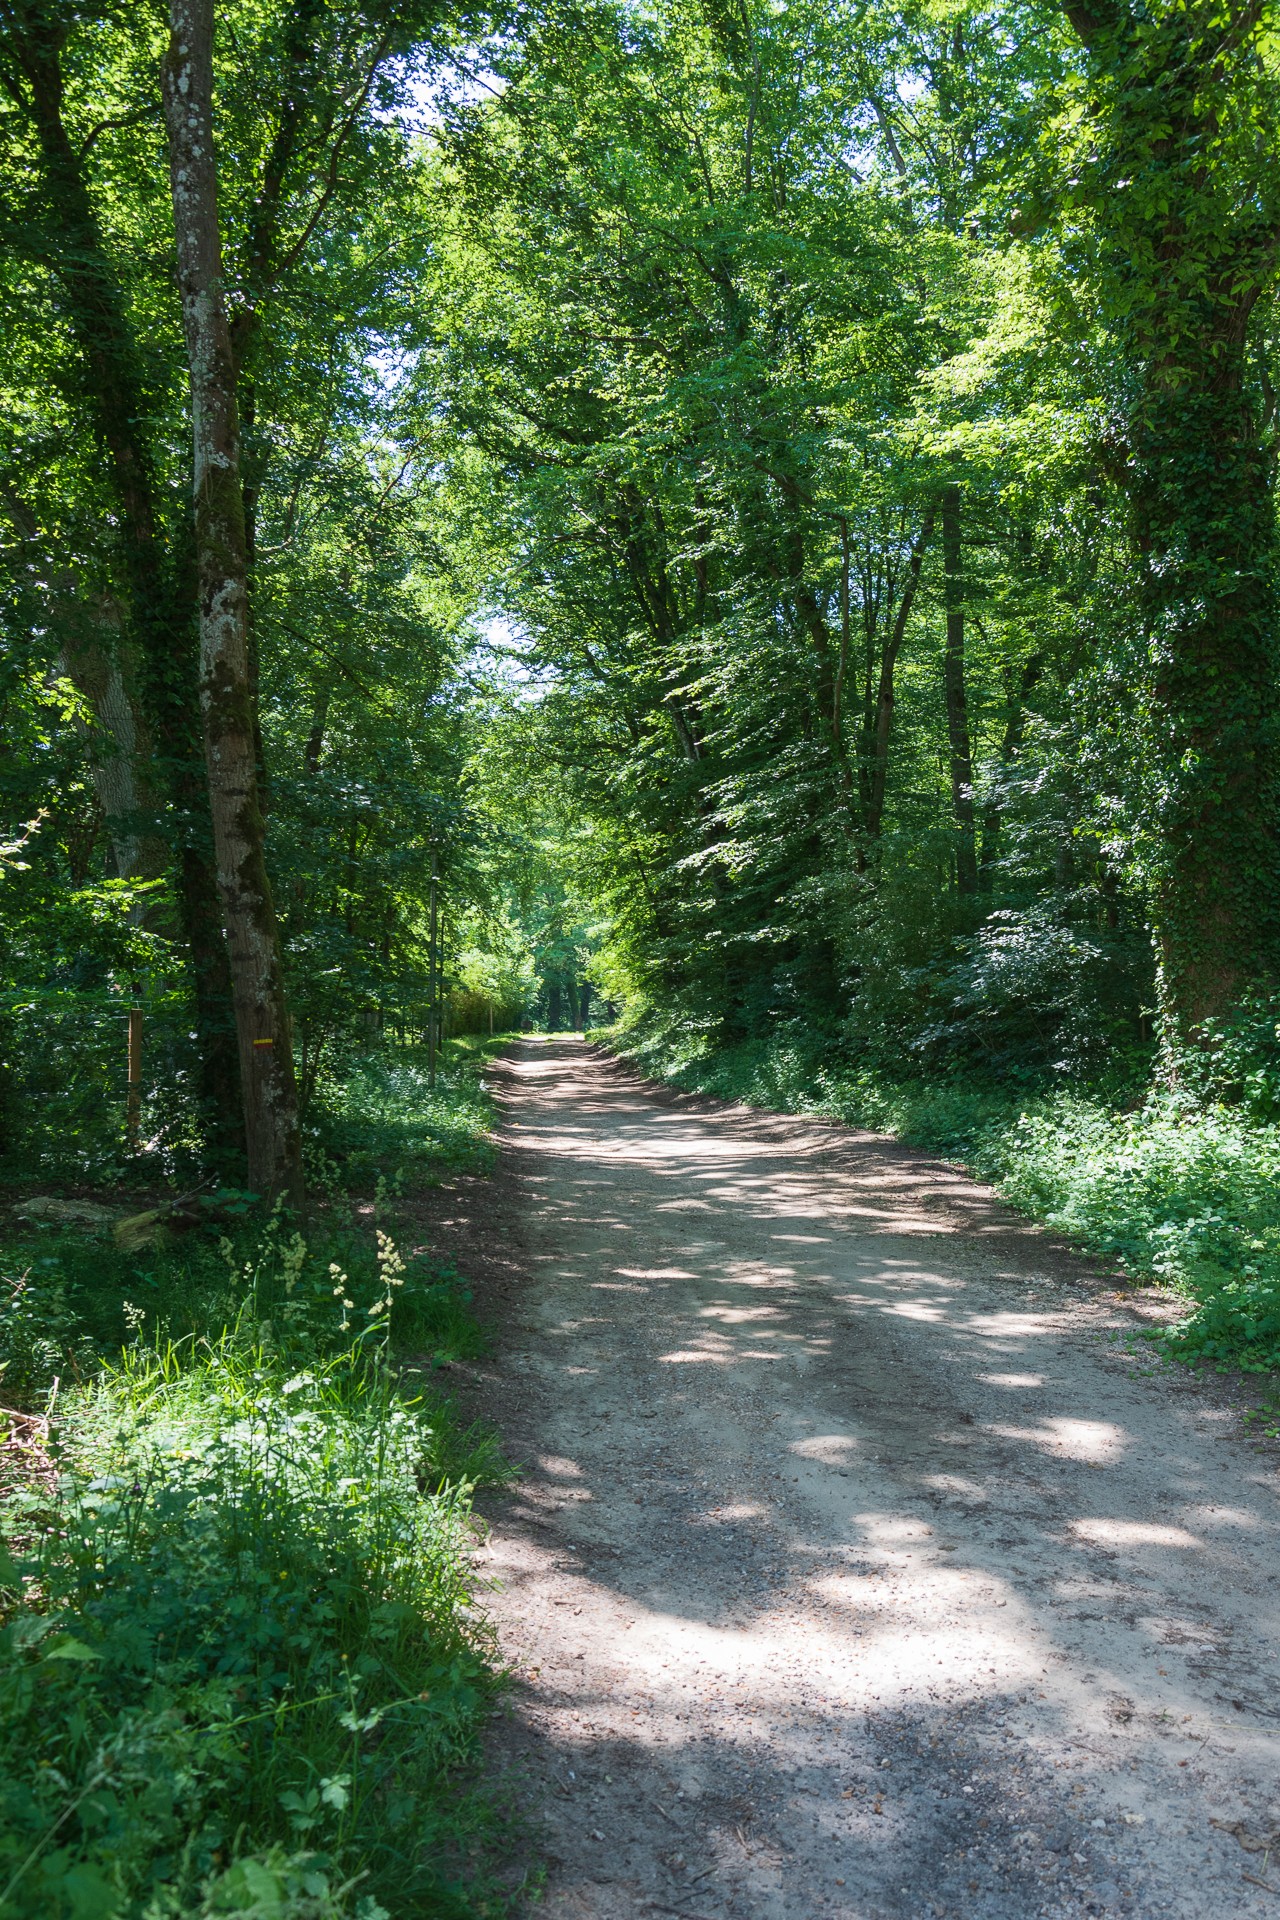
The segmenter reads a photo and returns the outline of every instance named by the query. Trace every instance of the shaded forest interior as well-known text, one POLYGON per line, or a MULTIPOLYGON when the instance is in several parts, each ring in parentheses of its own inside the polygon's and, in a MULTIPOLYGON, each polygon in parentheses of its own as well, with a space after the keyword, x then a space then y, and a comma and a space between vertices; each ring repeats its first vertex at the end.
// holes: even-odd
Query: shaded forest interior
POLYGON ((1280 1368, 1280 742, 1275 464, 1280 234, 1280 49, 1267 11, 1226 0, 884 7, 796 0, 560 0, 499 12, 422 0, 174 0, 170 9, 12 0, 0 6, 0 189, 5 403, 0 468, 0 1156, 9 1214, 0 1356, 21 1494, 9 1556, 0 1720, 17 1759, 0 1796, 0 1912, 237 1912, 269 1881, 289 1915, 501 1912, 500 1820, 482 1796, 450 1796, 493 1679, 463 1598, 469 1489, 506 1472, 493 1439, 397 1389, 406 1355, 480 1351, 464 1281, 414 1226, 414 1191, 488 1165, 482 1062, 510 1031, 581 1029, 680 1085, 895 1132, 995 1178, 1010 1201, 1185 1300, 1167 1352, 1266 1377, 1280 1368), (402 1805, 367 1784, 361 1741, 387 1718, 421 1774, 402 1805), (144 1721, 126 1717, 139 1669, 198 1600, 209 1631, 165 1656, 144 1721), (241 1555, 270 1602, 233 1670, 209 1652, 234 1628, 241 1555), (52 1521, 54 1404, 78 1533, 52 1521), (314 1701, 274 1744, 257 1736, 285 1699, 314 1701), (219 1729, 204 1771, 180 1758, 195 1723, 219 1729), (328 1437, 316 1453, 289 1439, 299 1415, 328 1437), (340 1540, 319 1514, 348 1485, 340 1540))

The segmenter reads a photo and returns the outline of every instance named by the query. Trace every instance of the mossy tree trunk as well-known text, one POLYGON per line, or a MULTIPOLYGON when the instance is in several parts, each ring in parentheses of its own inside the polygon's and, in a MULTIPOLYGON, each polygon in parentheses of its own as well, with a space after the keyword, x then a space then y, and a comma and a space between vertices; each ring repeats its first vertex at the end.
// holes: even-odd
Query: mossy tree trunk
POLYGON ((299 1192, 301 1184, 297 1100, 276 916, 265 861, 264 824, 259 800, 250 678, 247 564, 234 365, 224 293, 213 136, 213 0, 171 0, 171 40, 162 75, 184 330, 190 374, 200 653, 200 694, 217 872, 230 967, 243 1091, 249 1183, 263 1193, 299 1192))

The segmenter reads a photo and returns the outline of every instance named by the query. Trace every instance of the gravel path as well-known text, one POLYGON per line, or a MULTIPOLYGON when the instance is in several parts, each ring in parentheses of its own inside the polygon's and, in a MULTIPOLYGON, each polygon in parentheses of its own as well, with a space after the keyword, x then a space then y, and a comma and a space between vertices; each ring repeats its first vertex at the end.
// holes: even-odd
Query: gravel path
POLYGON ((1154 1368, 1133 1309, 956 1172, 866 1134, 671 1099, 578 1041, 522 1044, 497 1072, 523 1248, 495 1390, 527 1473, 516 1493, 489 1504, 493 1531, 481 1559, 504 1648, 521 1675, 495 1752, 542 1828, 552 1865, 542 1908, 552 1920, 677 1915, 689 1920, 1075 1919, 1081 1915, 1280 1916, 1280 1510, 1273 1455, 1249 1447, 1232 1407, 1196 1383, 1154 1368))

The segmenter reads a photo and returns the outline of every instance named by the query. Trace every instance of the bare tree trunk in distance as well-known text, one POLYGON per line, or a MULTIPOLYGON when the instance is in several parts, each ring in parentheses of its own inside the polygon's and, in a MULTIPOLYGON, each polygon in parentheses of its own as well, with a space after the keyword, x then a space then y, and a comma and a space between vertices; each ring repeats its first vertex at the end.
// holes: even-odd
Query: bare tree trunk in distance
POLYGON ((199 606, 200 694, 219 892, 227 941, 244 1101, 249 1184, 261 1193, 301 1195, 301 1172, 296 1089, 283 984, 278 927, 265 863, 264 826, 258 792, 248 649, 248 586, 235 375, 223 287, 213 135, 213 0, 170 0, 171 41, 162 73, 182 310, 189 366, 193 424, 194 492, 199 606))
MULTIPOLYGON (((886 795, 890 745, 895 711, 895 670, 919 582, 926 550, 933 534, 936 510, 931 504, 910 553, 906 575, 896 614, 882 647, 873 728, 868 737, 867 801, 863 818, 864 842, 870 844, 878 839, 882 829, 886 795)), ((860 855, 859 870, 866 870, 866 845, 860 855)))
POLYGON ((956 854, 958 891, 966 896, 978 893, 972 763, 965 678, 964 593, 962 562, 960 490, 952 484, 943 491, 941 513, 946 619, 946 648, 944 660, 944 681, 950 750, 953 807, 958 833, 956 854))
POLYGON ((437 962, 438 914, 438 853, 433 849, 431 859, 431 871, 429 889, 429 965, 428 970, 429 992, 428 1033, 428 1083, 431 1090, 435 1088, 438 1039, 438 985, 437 962))

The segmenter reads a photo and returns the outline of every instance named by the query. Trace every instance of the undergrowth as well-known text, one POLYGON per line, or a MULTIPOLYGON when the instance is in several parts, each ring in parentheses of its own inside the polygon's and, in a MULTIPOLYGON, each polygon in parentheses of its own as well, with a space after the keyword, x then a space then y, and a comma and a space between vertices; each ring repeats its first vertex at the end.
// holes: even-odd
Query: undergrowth
POLYGON ((841 1058, 838 1048, 801 1028, 734 1048, 715 1049, 708 1036, 650 1019, 609 1036, 612 1045, 644 1069, 692 1089, 781 1111, 809 1113, 880 1131, 954 1160, 996 1184, 1004 1199, 1091 1251, 1114 1259, 1135 1277, 1159 1280, 1182 1296, 1189 1309, 1177 1325, 1156 1336, 1172 1358, 1261 1374, 1280 1369, 1280 1128, 1225 1105, 1153 1096, 1122 1104, 1118 1087, 1082 1092, 943 1077, 900 1079, 841 1058))
POLYGON ((456 1062, 420 1123, 405 1066, 366 1067, 333 1101, 357 1146, 324 1139, 329 1195, 308 1220, 241 1218, 136 1255, 66 1230, 28 1231, 6 1242, 0 1264, 9 1298, 0 1311, 0 1358, 8 1417, 0 1565, 0 1915, 5 1920, 209 1920, 232 1913, 267 1920, 456 1920, 508 1911, 498 1872, 510 1843, 505 1815, 477 1775, 476 1735, 501 1676, 471 1578, 473 1488, 506 1473, 493 1433, 464 1423, 434 1380, 434 1361, 477 1356, 486 1343, 461 1279, 447 1259, 402 1254, 395 1225, 397 1185, 484 1160, 487 1108, 476 1076, 456 1062), (372 1208, 353 1215, 341 1192, 391 1158, 398 1172, 377 1178, 372 1208))
POLYGON ((322 1159, 338 1170, 345 1188, 371 1182, 388 1165, 402 1169, 419 1183, 430 1183, 459 1172, 488 1172, 494 1152, 488 1136, 493 1112, 477 1069, 488 1055, 506 1042, 501 1036, 491 1041, 467 1035, 446 1043, 434 1088, 430 1088, 428 1066, 422 1053, 372 1053, 359 1056, 321 1088, 309 1120, 312 1164, 323 1180, 322 1159))

